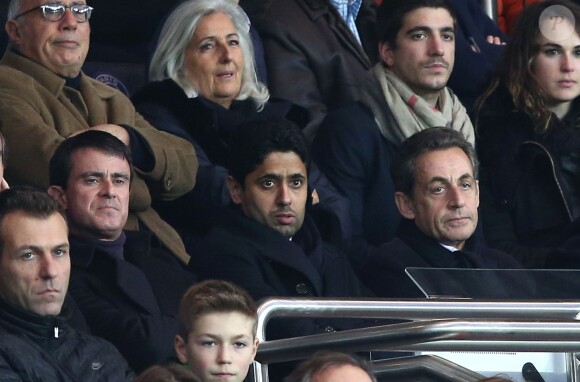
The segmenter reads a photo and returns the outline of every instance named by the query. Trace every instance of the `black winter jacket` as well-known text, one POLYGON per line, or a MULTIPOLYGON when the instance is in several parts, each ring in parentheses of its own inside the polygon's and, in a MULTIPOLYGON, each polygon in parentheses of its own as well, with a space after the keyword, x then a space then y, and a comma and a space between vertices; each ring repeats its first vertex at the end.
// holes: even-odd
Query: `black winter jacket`
POLYGON ((578 127, 580 120, 580 102, 575 101, 569 113, 561 120, 552 115, 547 133, 535 133, 531 116, 515 108, 507 89, 500 86, 486 101, 478 116, 477 127, 477 145, 481 168, 480 172, 481 204, 480 208, 486 239, 489 244, 513 254, 528 267, 552 267, 549 258, 554 256, 553 251, 567 246, 567 242, 578 235, 577 221, 580 216, 580 131, 578 127))
POLYGON ((105 381, 118 382, 132 380, 134 376, 127 363, 114 346, 105 340, 80 332, 68 325, 68 308, 65 302, 61 316, 42 316, 17 308, 0 299, 0 381, 11 381, 76 382, 105 381))

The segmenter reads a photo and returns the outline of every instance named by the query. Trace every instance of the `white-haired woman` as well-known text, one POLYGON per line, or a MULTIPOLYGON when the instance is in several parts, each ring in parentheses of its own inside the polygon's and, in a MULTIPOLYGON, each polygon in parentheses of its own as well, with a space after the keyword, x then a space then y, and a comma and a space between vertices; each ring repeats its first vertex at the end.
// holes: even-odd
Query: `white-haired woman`
MULTIPOLYGON (((165 23, 149 69, 150 83, 134 95, 133 100, 139 112, 158 128, 187 139, 194 145, 199 162, 196 188, 180 200, 155 206, 170 223, 188 233, 204 234, 209 228, 218 211, 230 202, 225 183, 227 172, 225 167, 227 143, 230 133, 243 122, 270 117, 284 117, 303 127, 307 121, 307 115, 304 110, 284 101, 269 101, 269 93, 265 85, 257 80, 252 44, 249 33, 250 23, 246 13, 232 0, 189 0, 176 7, 165 23)), ((325 198, 330 201, 344 201, 323 177, 332 196, 325 198)), ((326 187, 321 184, 318 188, 319 193, 326 187)), ((347 210, 342 204, 344 211, 337 214, 345 214, 347 210)), ((316 174, 311 172, 309 181, 316 174)))

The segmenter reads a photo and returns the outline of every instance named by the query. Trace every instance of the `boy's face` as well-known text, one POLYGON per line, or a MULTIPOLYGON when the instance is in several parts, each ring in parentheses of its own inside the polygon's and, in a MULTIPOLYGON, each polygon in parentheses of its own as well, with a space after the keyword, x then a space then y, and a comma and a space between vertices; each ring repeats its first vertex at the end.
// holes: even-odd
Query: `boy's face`
POLYGON ((180 362, 188 364, 196 377, 202 382, 224 381, 231 382, 242 382, 246 376, 250 365, 253 361, 258 347, 258 342, 254 335, 254 319, 238 312, 229 312, 227 313, 210 313, 202 315, 197 319, 192 330, 189 334, 186 342, 179 334, 175 340, 175 349, 180 362))

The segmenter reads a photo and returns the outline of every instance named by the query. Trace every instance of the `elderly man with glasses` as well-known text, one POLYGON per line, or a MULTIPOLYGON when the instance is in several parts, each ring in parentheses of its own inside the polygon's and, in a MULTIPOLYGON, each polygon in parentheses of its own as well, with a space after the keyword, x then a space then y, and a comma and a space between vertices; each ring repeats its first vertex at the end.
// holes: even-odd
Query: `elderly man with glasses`
POLYGON ((138 175, 133 179, 130 209, 131 213, 125 228, 129 230, 144 230, 152 232, 163 246, 186 263, 189 257, 179 236, 151 207, 152 198, 169 200, 179 197, 194 187, 197 162, 193 147, 186 141, 176 136, 161 132, 146 122, 135 110, 129 99, 119 92, 84 75, 81 69, 88 52, 90 31, 89 22, 93 9, 83 1, 10 0, 5 28, 9 38, 9 45, 0 63, 0 130, 11 149, 12 166, 6 174, 7 180, 15 184, 27 184, 44 188, 48 187, 48 163, 57 146, 66 138, 88 129, 105 131, 117 137, 131 149, 138 175))

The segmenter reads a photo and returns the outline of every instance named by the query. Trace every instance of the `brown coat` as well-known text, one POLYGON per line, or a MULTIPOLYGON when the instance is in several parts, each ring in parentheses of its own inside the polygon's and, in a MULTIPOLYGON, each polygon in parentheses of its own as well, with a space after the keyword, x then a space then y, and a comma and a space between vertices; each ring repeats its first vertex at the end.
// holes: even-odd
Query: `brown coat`
POLYGON ((150 172, 144 172, 136 169, 137 174, 132 184, 129 218, 125 229, 139 230, 139 221, 148 227, 168 249, 186 263, 189 257, 177 232, 160 218, 151 207, 152 197, 167 200, 175 199, 193 188, 198 165, 194 149, 188 141, 156 129, 147 122, 135 110, 130 100, 118 91, 82 74, 80 91, 65 86, 64 79, 33 61, 8 50, 0 62, 0 131, 4 136, 10 151, 10 163, 6 172, 6 178, 12 184, 26 184, 44 188, 49 185, 48 170, 49 160, 59 144, 72 133, 102 124, 128 125, 147 142, 155 163, 150 172))

